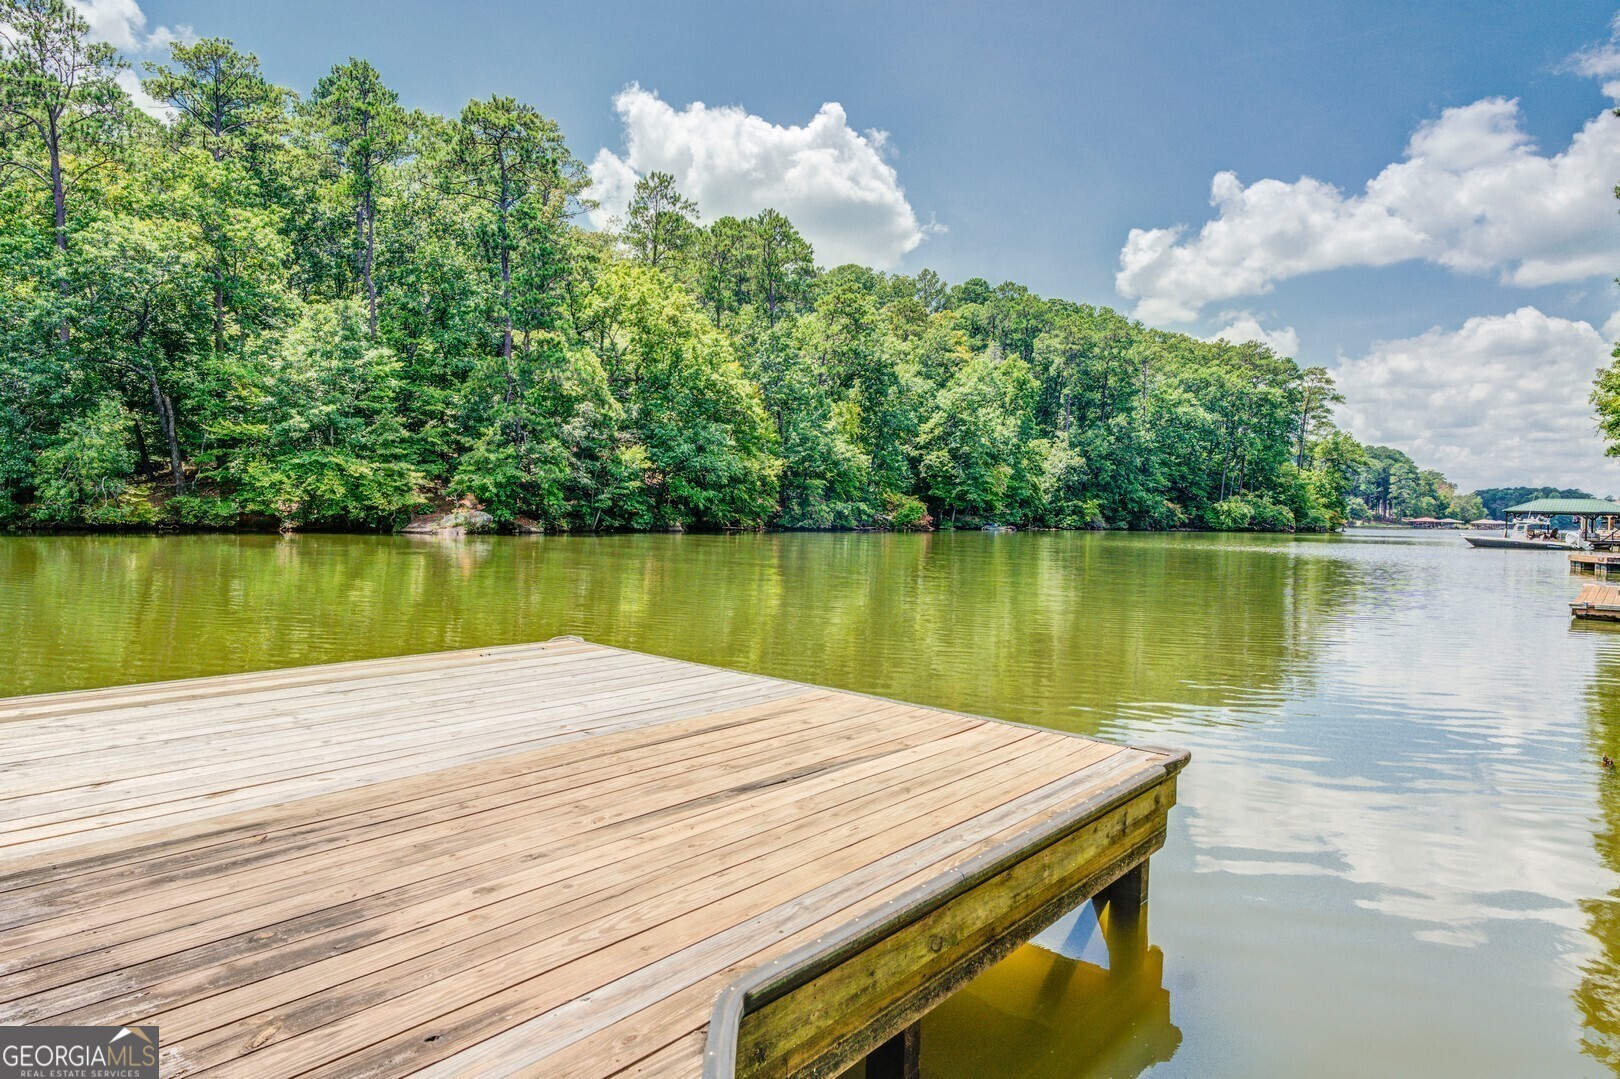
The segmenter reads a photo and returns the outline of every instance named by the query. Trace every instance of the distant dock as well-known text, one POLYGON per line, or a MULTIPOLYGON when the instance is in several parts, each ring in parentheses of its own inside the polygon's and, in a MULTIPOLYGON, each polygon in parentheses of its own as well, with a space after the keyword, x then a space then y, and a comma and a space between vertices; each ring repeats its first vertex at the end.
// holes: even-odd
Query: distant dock
POLYGON ((1089 896, 1137 909, 1145 901, 1147 858, 1162 845, 1184 752, 1133 747, 562 639, 552 642, 0 700, 0 1024, 157 1024, 163 1074, 330 1075, 757 1076, 832 1075, 865 1057, 872 1077, 916 1069, 916 1021, 945 995, 1089 896))
POLYGON ((1605 580, 1616 574, 1620 574, 1620 554, 1601 551, 1584 551, 1569 554, 1571 569, 1580 572, 1591 573, 1605 580))
POLYGON ((1570 604, 1573 617, 1593 620, 1620 621, 1620 585, 1602 584, 1588 584, 1583 586, 1575 601, 1570 604))
MULTIPOLYGON (((1570 605, 1571 616, 1582 619, 1605 621, 1620 621, 1620 585, 1601 583, 1584 584, 1578 596, 1570 605)), ((1575 552, 1569 555, 1571 570, 1584 574, 1590 574, 1605 582, 1620 576, 1620 554, 1601 551, 1575 552)))

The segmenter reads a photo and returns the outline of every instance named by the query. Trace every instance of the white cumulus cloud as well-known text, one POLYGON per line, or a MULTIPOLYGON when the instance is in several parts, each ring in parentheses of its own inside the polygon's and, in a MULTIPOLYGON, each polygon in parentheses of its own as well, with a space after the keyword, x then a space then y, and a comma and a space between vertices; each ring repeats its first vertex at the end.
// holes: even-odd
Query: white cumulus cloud
POLYGON ((1376 342, 1364 356, 1341 360, 1334 374, 1346 399, 1342 419, 1361 441, 1398 447, 1427 467, 1436 467, 1465 490, 1488 486, 1551 484, 1582 487, 1599 495, 1620 493, 1620 461, 1605 457, 1588 400, 1597 369, 1609 362, 1610 339, 1588 323, 1550 316, 1530 305, 1508 314, 1470 318, 1458 329, 1435 328, 1415 337, 1376 342))
MULTIPOLYGON (((147 17, 135 0, 70 0, 90 28, 89 36, 92 40, 107 42, 124 54, 159 53, 175 41, 191 41, 195 36, 190 26, 182 25, 176 27, 160 26, 149 29, 147 17)), ((145 92, 141 85, 138 73, 132 68, 118 73, 116 80, 137 107, 153 115, 167 118, 169 110, 145 92)))
POLYGON ((827 102, 804 126, 776 125, 737 106, 709 107, 699 101, 677 110, 653 93, 632 84, 613 99, 624 129, 625 152, 599 151, 591 165, 592 195, 602 206, 592 217, 598 227, 625 213, 637 178, 655 170, 673 175, 681 192, 695 201, 705 221, 726 215, 749 216, 770 207, 786 215, 816 249, 818 262, 827 266, 856 261, 882 269, 894 268, 927 234, 907 200, 894 168, 883 158, 888 136, 876 131, 861 133, 852 128, 841 105, 827 102))
POLYGON ((136 53, 160 50, 175 40, 189 40, 193 33, 188 25, 175 28, 160 26, 147 30, 148 21, 137 0, 72 0, 73 5, 89 24, 91 39, 109 43, 121 52, 136 53))
MULTIPOLYGON (((1356 195, 1309 177, 1290 182, 1266 178, 1245 186, 1232 171, 1216 174, 1210 192, 1216 216, 1191 235, 1182 227, 1131 230, 1121 255, 1115 286, 1123 296, 1137 300, 1136 315, 1148 321, 1191 321, 1205 304, 1269 292, 1280 279, 1349 266, 1380 266, 1419 258, 1470 274, 1496 273, 1506 285, 1536 286, 1610 275, 1620 258, 1620 221, 1615 212, 1613 189, 1620 172, 1620 121, 1607 110, 1584 125, 1564 150, 1543 155, 1523 130, 1517 100, 1492 97, 1447 110, 1412 134, 1401 161, 1388 165, 1356 195)), ((1611 60, 1594 56, 1587 66, 1597 75, 1611 60)))
POLYGON ((133 70, 126 70, 118 73, 115 79, 118 84, 129 96, 132 102, 137 108, 166 121, 172 119, 173 110, 147 93, 141 83, 139 76, 133 70))
POLYGON ((1262 326, 1257 316, 1247 311, 1224 312, 1219 319, 1226 324, 1225 328, 1204 339, 1211 341, 1222 340, 1235 344, 1252 341, 1264 344, 1280 355, 1292 358, 1298 356, 1299 342, 1298 332, 1291 326, 1268 330, 1262 326))

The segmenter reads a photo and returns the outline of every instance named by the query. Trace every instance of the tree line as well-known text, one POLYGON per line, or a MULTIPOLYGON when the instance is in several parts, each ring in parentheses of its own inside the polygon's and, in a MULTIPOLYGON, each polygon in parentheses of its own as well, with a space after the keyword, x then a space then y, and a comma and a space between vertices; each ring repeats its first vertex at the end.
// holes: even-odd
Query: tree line
POLYGON ((1461 493, 1440 471, 1422 468, 1406 453, 1390 447, 1368 446, 1363 449, 1362 460, 1350 485, 1347 512, 1352 520, 1393 521, 1420 517, 1449 518, 1465 522, 1486 518, 1489 507, 1482 497, 1486 492, 1461 493))
POLYGON ((645 176, 615 228, 586 229, 589 177, 556 123, 531 105, 501 95, 468 103, 455 118, 407 109, 366 60, 339 63, 304 96, 269 82, 255 57, 220 38, 173 44, 167 61, 144 66, 141 88, 165 110, 160 119, 135 108, 117 81, 126 64, 63 0, 0 0, 0 521, 10 524, 396 526, 430 506, 477 505, 499 522, 540 529, 909 528, 1000 522, 1066 527, 1328 530, 1359 514, 1451 506, 1452 488, 1396 451, 1363 447, 1331 419, 1340 397, 1326 369, 1302 366, 1260 343, 1209 342, 1139 324, 1107 308, 1041 297, 1022 285, 818 266, 811 245, 780 212, 705 220, 667 174, 645 176))
POLYGON ((1578 488, 1560 488, 1546 486, 1542 487, 1510 487, 1481 489, 1474 493, 1481 499, 1487 517, 1501 520, 1507 508, 1540 499, 1591 499, 1595 497, 1592 493, 1578 488))

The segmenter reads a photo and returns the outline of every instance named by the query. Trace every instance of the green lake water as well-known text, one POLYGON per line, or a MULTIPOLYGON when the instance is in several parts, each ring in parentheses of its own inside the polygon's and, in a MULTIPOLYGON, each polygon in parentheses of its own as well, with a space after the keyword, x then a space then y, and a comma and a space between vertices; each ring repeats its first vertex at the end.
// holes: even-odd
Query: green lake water
POLYGON ((1153 861, 1147 956, 1116 970, 1080 921, 1060 950, 1026 946, 936 1010, 924 1023, 924 1073, 932 1079, 1157 1075, 1603 1075, 1620 1069, 1620 778, 1597 767, 1602 753, 1620 756, 1620 627, 1573 624, 1565 606, 1578 588, 1559 553, 1468 550, 1457 533, 1357 533, 1343 537, 1090 534, 772 535, 426 540, 354 536, 0 537, 0 696, 548 638, 557 634, 1124 740, 1190 748, 1166 847, 1153 861))

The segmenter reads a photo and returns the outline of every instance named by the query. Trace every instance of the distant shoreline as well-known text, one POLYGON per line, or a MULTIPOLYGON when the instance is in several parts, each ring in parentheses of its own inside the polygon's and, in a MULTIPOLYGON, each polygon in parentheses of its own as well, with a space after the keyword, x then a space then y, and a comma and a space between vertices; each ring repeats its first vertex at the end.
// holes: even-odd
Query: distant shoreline
POLYGON ((918 529, 838 528, 709 528, 558 530, 498 528, 477 531, 446 529, 435 532, 411 532, 402 527, 393 529, 334 525, 282 529, 274 526, 242 525, 212 527, 199 525, 52 525, 0 527, 0 537, 156 536, 170 537, 205 536, 341 535, 427 539, 565 537, 605 537, 635 535, 690 535, 723 536, 749 534, 772 535, 938 535, 987 533, 1125 533, 1143 535, 1272 535, 1324 536, 1344 533, 1354 528, 1387 528, 1421 531, 1411 525, 1347 525, 1339 530, 1292 530, 1184 528, 1160 529, 1113 527, 1064 528, 1036 526, 1016 526, 992 530, 981 525, 918 529))

